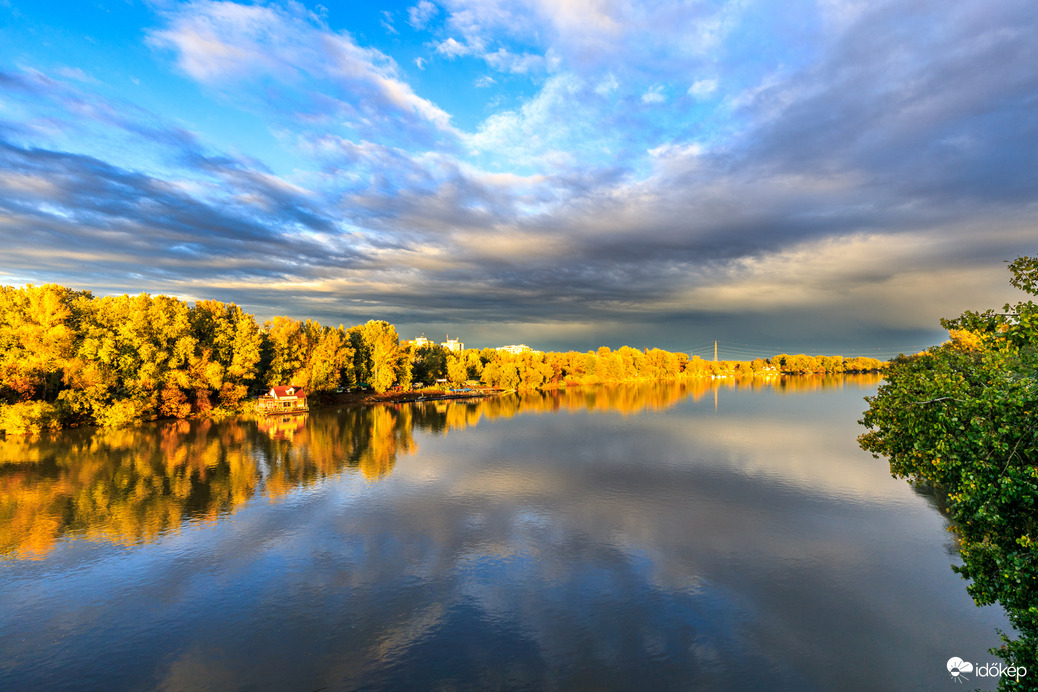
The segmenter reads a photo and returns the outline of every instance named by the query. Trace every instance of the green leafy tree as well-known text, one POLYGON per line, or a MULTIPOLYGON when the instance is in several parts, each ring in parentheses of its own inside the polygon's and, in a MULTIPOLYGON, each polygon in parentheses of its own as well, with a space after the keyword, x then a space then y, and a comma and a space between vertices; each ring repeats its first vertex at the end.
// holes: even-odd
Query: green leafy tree
MULTIPOLYGON (((947 494, 947 509, 959 537, 962 567, 952 567, 971 583, 966 587, 978 605, 1001 603, 1017 631, 1018 639, 1003 633, 1003 646, 996 652, 1010 664, 1038 671, 1038 456, 1038 387, 1036 383, 1038 331, 1033 301, 1007 305, 1002 312, 968 313, 941 323, 954 332, 952 341, 916 355, 898 357, 888 368, 886 377, 861 421, 869 430, 859 438, 862 448, 889 459, 892 475, 937 488, 947 494)), ((1015 286, 1034 293, 1038 279, 1036 260, 1024 257, 1009 265, 1015 286)), ((999 689, 1033 689, 1032 684, 1002 676, 999 689)))
POLYGON ((447 378, 447 363, 448 351, 440 345, 434 344, 427 344, 415 350, 413 358, 413 378, 428 385, 439 379, 447 378))
POLYGON ((414 347, 410 344, 406 346, 402 344, 399 346, 400 352, 397 362, 396 373, 396 384, 405 389, 410 389, 414 378, 413 361, 414 347))
POLYGON ((350 328, 347 333, 354 352, 352 374, 353 380, 348 384, 352 385, 370 384, 372 375, 371 370, 371 346, 366 340, 363 326, 358 325, 350 328))

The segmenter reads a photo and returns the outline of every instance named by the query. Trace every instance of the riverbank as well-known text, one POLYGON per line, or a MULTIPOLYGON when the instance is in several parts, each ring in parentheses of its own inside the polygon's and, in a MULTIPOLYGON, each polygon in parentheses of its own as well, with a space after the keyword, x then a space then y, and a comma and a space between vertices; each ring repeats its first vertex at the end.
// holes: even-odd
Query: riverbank
POLYGON ((504 389, 493 387, 474 387, 461 390, 446 390, 430 388, 420 390, 376 392, 370 391, 357 391, 337 393, 319 393, 312 396, 312 400, 316 401, 316 408, 343 405, 366 405, 384 403, 397 403, 482 398, 492 397, 502 393, 504 389))
MULTIPOLYGON (((582 382, 570 380, 544 384, 531 390, 553 391, 605 385, 637 385, 676 381, 697 389, 707 388, 713 383, 780 383, 784 389, 796 383, 795 389, 811 389, 822 386, 831 378, 854 377, 861 373, 842 373, 838 375, 752 375, 737 373, 714 376, 699 373, 692 375, 682 373, 674 377, 582 382)), ((493 397, 514 390, 502 387, 477 386, 458 390, 430 389, 377 392, 371 390, 343 392, 321 392, 310 395, 309 406, 312 410, 338 406, 362 406, 386 403, 399 403, 477 399, 493 397)), ((57 402, 30 402, 8 405, 0 404, 0 439, 6 436, 36 435, 41 433, 90 426, 89 419, 83 416, 73 416, 57 402)), ((256 408, 256 398, 241 400, 234 408, 220 406, 179 418, 183 420, 224 420, 230 418, 254 419, 266 415, 256 408)), ((129 401, 115 402, 99 427, 106 428, 134 427, 148 422, 178 419, 173 417, 135 416, 123 410, 129 406, 129 401)))

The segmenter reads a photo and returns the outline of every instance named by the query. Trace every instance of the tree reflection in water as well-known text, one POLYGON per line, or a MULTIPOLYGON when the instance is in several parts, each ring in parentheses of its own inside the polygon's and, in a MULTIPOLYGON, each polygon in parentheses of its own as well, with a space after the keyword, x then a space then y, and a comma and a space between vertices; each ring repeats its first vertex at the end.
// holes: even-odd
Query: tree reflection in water
POLYGON ((135 428, 70 430, 34 439, 15 437, 0 439, 0 556, 10 559, 38 559, 47 555, 63 537, 72 536, 127 545, 151 541, 192 521, 213 520, 232 513, 258 494, 277 500, 290 492, 343 472, 358 472, 371 482, 391 474, 398 456, 416 452, 413 428, 437 435, 474 426, 481 421, 560 411, 617 412, 630 415, 667 408, 689 397, 696 401, 719 390, 738 388, 772 388, 791 393, 878 383, 879 375, 707 379, 591 387, 503 395, 482 399, 330 409, 303 415, 245 420, 164 422, 135 428))

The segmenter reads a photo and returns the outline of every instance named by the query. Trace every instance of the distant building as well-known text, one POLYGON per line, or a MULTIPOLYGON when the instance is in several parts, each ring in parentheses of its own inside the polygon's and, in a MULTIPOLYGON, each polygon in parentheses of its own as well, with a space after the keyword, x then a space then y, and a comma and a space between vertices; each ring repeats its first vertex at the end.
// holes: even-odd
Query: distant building
POLYGON ((414 344, 416 348, 421 348, 425 346, 430 345, 432 342, 425 337, 423 332, 422 335, 414 339, 412 343, 414 344))
POLYGON ((526 352, 534 351, 530 347, 524 344, 520 344, 518 345, 512 345, 497 347, 494 350, 501 352, 505 352, 516 355, 526 352))
POLYGON ((447 350, 459 353, 464 351, 464 344, 457 339, 450 339, 448 334, 447 340, 440 345, 447 350))

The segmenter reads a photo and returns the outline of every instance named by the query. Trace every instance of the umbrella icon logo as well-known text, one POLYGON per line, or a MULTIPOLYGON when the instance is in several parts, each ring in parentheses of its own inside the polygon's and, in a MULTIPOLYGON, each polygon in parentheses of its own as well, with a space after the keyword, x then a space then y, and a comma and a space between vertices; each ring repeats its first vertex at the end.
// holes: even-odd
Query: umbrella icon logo
POLYGON ((947 668, 952 678, 961 683, 962 679, 967 679, 963 674, 973 672, 974 668, 972 663, 965 661, 958 657, 951 657, 947 663, 947 668))

